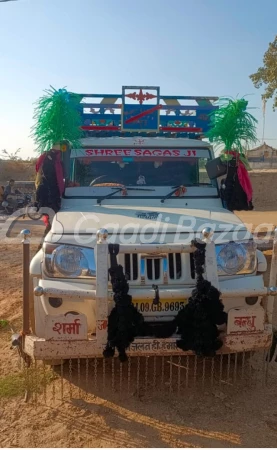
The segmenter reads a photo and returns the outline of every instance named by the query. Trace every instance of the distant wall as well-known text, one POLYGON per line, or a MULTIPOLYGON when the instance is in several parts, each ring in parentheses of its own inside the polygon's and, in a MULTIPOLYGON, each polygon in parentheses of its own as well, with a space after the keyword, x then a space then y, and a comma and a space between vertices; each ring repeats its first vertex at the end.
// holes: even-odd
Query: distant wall
POLYGON ((277 169, 277 159, 275 158, 272 160, 266 160, 261 162, 259 161, 249 161, 249 164, 251 168, 255 170, 271 169, 277 169))
POLYGON ((253 203, 256 210, 267 211, 277 211, 277 169, 267 169, 263 170, 253 170, 249 172, 250 177, 253 187, 253 203))

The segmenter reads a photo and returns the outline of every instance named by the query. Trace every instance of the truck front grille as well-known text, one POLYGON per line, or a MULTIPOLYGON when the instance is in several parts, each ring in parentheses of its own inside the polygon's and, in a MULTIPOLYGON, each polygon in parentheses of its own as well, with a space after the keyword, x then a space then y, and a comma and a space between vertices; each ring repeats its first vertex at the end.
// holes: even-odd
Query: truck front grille
POLYGON ((125 254, 125 259, 124 263, 125 267, 125 273, 128 280, 133 281, 137 281, 140 275, 142 284, 146 281, 161 281, 166 284, 168 283, 168 279, 173 280, 179 280, 182 276, 182 259, 180 253, 169 253, 171 254, 147 257, 143 255, 131 254, 125 254))

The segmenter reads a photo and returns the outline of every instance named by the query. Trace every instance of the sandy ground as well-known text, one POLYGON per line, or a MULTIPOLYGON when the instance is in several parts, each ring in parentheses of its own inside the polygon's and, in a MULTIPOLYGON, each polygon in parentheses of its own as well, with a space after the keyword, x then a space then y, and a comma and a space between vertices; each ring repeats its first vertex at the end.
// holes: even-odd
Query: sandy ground
POLYGON ((250 224, 252 229, 251 231, 255 231, 255 229, 259 230, 264 225, 268 225, 268 228, 277 226, 277 211, 269 211, 263 212, 257 211, 253 210, 255 211, 248 211, 236 212, 236 214, 249 228, 250 230, 250 224))
MULTIPOLYGON (((243 390, 238 386, 226 390, 206 388, 201 392, 191 388, 180 396, 157 393, 149 395, 137 394, 135 387, 131 387, 131 393, 120 397, 114 394, 108 385, 105 395, 93 388, 93 373, 89 379, 89 392, 86 398, 80 398, 78 389, 73 391, 72 397, 63 402, 56 401, 62 387, 55 381, 50 381, 45 394, 38 394, 38 404, 25 403, 22 394, 9 398, 0 398, 0 447, 178 447, 277 447, 277 410, 276 363, 271 363, 269 370, 269 386, 265 387, 245 386, 243 390)), ((9 320, 16 329, 20 330, 21 320, 22 279, 21 274, 21 247, 19 243, 6 241, 0 244, 0 318, 9 320)), ((10 331, 0 329, 0 379, 10 374, 19 374, 18 359, 15 351, 10 349, 10 331)), ((277 212, 273 212, 269 215, 247 212, 244 218, 247 223, 272 222, 277 225, 277 212)), ((10 238, 14 237, 23 228, 31 227, 34 235, 40 235, 44 229, 40 223, 34 225, 25 221, 16 225, 10 232, 10 238)), ((37 248, 33 245, 32 252, 37 248)))

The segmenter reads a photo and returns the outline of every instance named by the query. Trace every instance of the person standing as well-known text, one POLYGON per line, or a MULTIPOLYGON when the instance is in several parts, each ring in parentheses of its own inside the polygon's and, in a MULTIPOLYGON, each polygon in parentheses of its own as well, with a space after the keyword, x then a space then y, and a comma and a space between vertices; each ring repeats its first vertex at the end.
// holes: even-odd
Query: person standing
POLYGON ((16 195, 18 194, 22 194, 16 189, 15 188, 15 181, 12 179, 11 179, 6 187, 5 186, 4 192, 3 199, 7 201, 13 208, 15 211, 17 208, 17 200, 16 195))

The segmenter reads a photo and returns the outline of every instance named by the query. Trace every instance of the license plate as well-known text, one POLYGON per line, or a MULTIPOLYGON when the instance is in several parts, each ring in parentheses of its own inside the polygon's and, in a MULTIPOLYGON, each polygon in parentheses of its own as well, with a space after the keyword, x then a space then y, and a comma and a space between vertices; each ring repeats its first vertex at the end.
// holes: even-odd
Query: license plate
POLYGON ((179 310, 183 309, 187 302, 186 300, 174 300, 176 301, 170 300, 164 300, 164 299, 160 301, 158 305, 153 304, 153 301, 149 300, 135 300, 133 301, 134 305, 138 310, 141 313, 155 315, 153 314, 159 313, 157 314, 164 313, 174 315, 178 313, 179 310))

